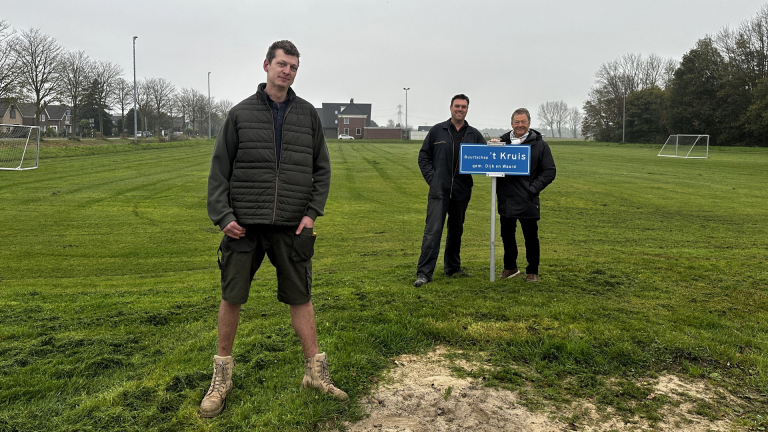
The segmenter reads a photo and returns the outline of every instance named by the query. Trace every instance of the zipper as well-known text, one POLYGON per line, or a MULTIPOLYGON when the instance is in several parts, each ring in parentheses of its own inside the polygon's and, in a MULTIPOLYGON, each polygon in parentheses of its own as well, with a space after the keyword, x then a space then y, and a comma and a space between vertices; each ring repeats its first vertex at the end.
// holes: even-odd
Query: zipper
MULTIPOLYGON (((275 190, 274 199, 273 214, 272 223, 274 224, 276 218, 276 214, 278 198, 279 174, 280 174, 279 167, 279 161, 277 155, 277 143, 276 143, 274 152, 276 161, 275 164, 276 171, 275 190)), ((270 105, 269 109, 272 120, 273 132, 273 139, 276 135, 276 130, 274 126, 274 115, 270 105)), ((291 106, 287 106, 283 120, 284 124, 291 106)), ((282 147, 283 138, 281 133, 281 142, 278 144, 282 147)), ((278 106, 278 114, 279 112, 279 104, 278 106)), ((282 156, 282 149, 281 154, 282 156)))
MULTIPOLYGON (((452 198, 452 191, 454 183, 455 175, 455 168, 454 164, 455 156, 455 144, 453 135, 450 129, 448 130, 450 138, 451 136, 452 147, 451 145, 452 151, 452 156, 451 160, 452 164, 451 177, 451 185, 449 194, 449 198, 452 198)), ((448 127, 450 127, 448 128, 454 127, 452 123, 450 123, 448 127)))

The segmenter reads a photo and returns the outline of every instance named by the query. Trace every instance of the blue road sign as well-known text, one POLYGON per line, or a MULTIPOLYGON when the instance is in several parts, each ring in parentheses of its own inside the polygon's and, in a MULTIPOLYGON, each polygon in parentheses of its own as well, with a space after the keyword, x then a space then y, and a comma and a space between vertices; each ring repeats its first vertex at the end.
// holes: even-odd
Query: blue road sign
POLYGON ((462 143, 460 147, 460 168, 459 172, 462 174, 479 174, 530 175, 530 163, 531 147, 528 145, 496 145, 474 144, 462 143))

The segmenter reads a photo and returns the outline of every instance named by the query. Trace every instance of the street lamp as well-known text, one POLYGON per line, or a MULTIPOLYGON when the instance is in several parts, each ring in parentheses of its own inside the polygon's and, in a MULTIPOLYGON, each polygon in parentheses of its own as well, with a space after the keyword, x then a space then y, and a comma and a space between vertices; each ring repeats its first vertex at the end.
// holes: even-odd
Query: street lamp
POLYGON ((134 143, 137 143, 137 95, 136 74, 136 70, 135 47, 135 41, 137 38, 137 36, 133 36, 133 58, 134 80, 134 143))
POLYGON ((622 126, 622 143, 625 143, 625 132, 626 102, 626 96, 627 94, 625 89, 623 96, 623 105, 622 126))
POLYGON ((405 118, 406 132, 406 139, 409 139, 410 137, 408 126, 408 90, 410 90, 410 88, 402 88, 405 90, 406 102, 406 114, 405 118))
POLYGON ((210 85, 210 76, 211 72, 208 72, 208 106, 208 135, 209 141, 211 138, 211 106, 210 85))

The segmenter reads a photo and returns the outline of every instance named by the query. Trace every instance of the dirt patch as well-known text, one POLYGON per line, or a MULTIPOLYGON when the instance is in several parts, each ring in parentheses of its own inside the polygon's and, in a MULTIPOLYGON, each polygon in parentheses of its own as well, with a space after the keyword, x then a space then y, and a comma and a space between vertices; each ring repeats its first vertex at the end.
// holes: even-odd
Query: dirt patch
POLYGON ((370 416, 360 422, 346 425, 348 431, 355 432, 370 431, 385 432, 468 431, 488 432, 503 431, 568 431, 573 430, 598 431, 634 431, 647 430, 670 431, 724 431, 735 430, 728 420, 712 421, 695 413, 696 403, 721 403, 725 399, 736 401, 733 397, 716 391, 703 381, 688 382, 669 374, 641 384, 655 386, 648 399, 662 395, 670 399, 662 413, 662 420, 651 426, 645 419, 635 418, 628 421, 608 410, 598 410, 595 405, 587 401, 572 404, 568 412, 553 407, 534 412, 520 404, 520 398, 517 392, 485 387, 477 380, 469 378, 457 378, 449 371, 452 365, 469 370, 489 366, 462 361, 450 360, 446 349, 439 348, 424 356, 405 355, 394 359, 395 365, 382 384, 362 403, 370 416), (567 423, 558 419, 568 418, 574 412, 582 412, 583 423, 577 424, 567 423))

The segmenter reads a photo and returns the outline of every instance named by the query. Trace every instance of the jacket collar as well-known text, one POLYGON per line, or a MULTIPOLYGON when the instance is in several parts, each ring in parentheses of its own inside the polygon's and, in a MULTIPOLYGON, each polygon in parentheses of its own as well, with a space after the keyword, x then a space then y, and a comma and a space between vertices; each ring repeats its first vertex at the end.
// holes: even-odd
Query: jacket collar
MULTIPOLYGON (((541 134, 533 128, 529 128, 528 135, 525 141, 520 144, 529 144, 533 142, 541 139, 541 134)), ((503 142, 505 137, 510 141, 513 136, 513 131, 509 131, 501 137, 503 142)))
MULTIPOLYGON (((264 103, 268 103, 267 95, 265 91, 266 83, 262 83, 258 85, 257 95, 264 103)), ((284 101, 288 106, 292 102, 295 97, 295 93, 292 88, 289 88, 286 96, 286 100, 284 101)))
MULTIPOLYGON (((453 127, 452 123, 450 118, 443 123, 442 122, 442 127, 446 129, 453 127)), ((467 120, 463 121, 465 122, 463 127, 467 127, 467 128, 471 127, 467 120)))

